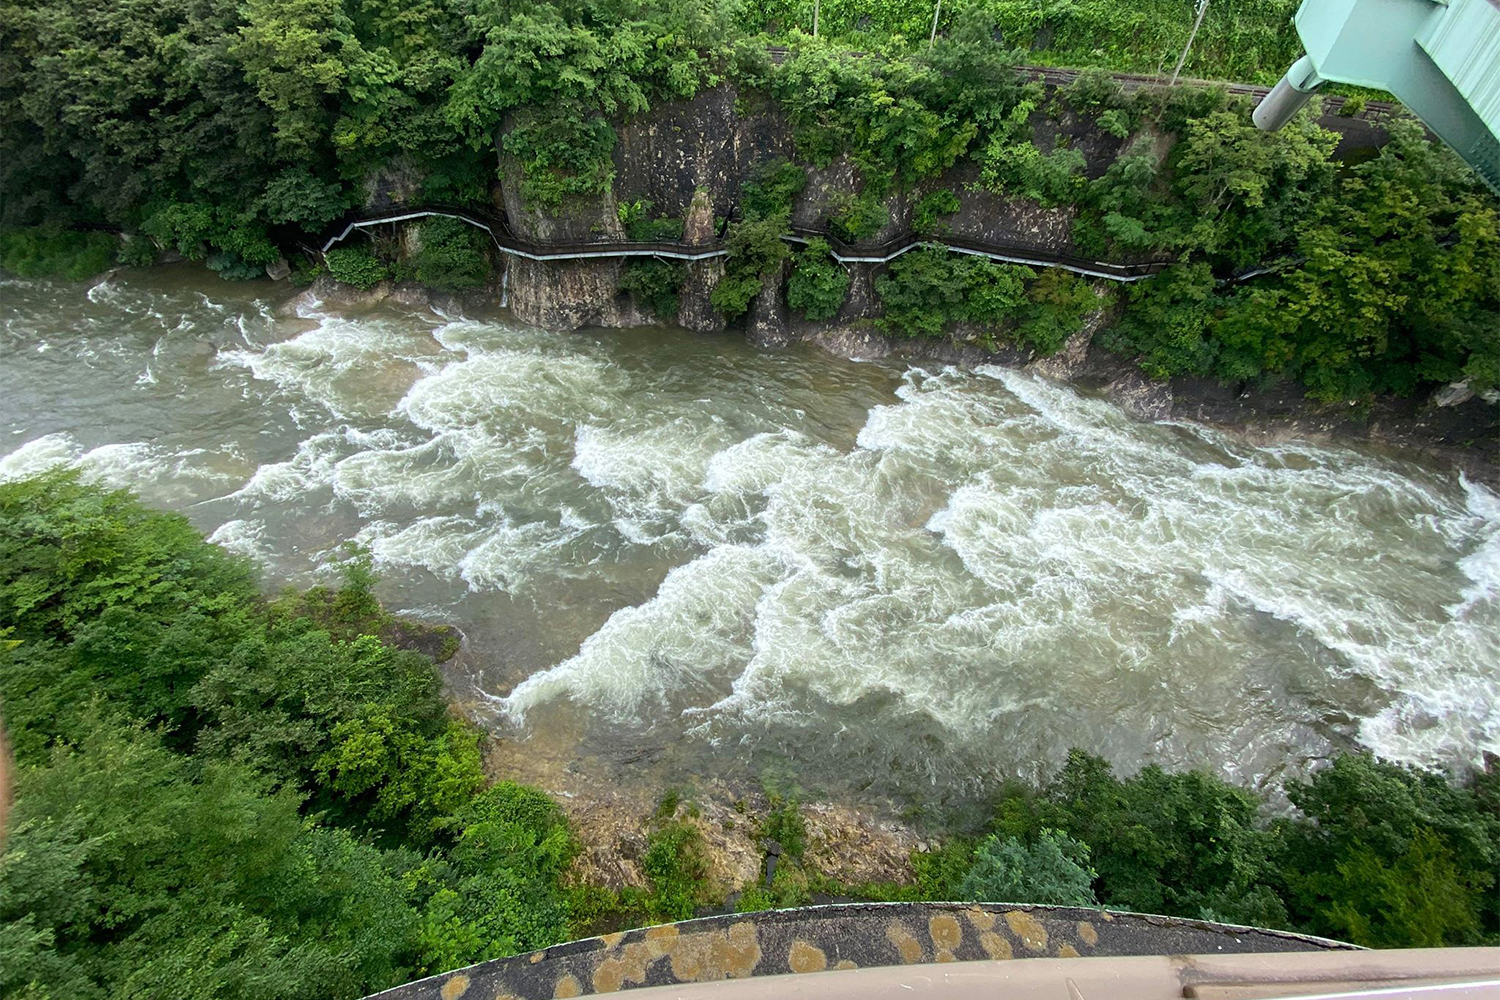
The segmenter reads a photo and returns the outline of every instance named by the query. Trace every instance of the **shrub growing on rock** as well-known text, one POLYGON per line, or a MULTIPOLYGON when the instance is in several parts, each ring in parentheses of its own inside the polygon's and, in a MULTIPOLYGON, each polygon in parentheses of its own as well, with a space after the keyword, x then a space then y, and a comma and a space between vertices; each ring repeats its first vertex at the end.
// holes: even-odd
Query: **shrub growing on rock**
POLYGON ((73 281, 85 279, 108 269, 114 262, 119 241, 113 235, 101 232, 89 232, 43 227, 0 228, 0 268, 22 277, 59 277, 73 281))
POLYGON ((324 261, 330 275, 340 282, 362 289, 370 289, 390 276, 390 269, 383 261, 379 260, 367 246, 338 247, 325 253, 324 261))
POLYGON ((760 219, 750 219, 731 225, 727 240, 726 273, 709 296, 712 304, 727 318, 732 320, 744 314, 751 300, 761 291, 765 279, 777 271, 790 252, 782 238, 788 227, 786 215, 760 219))
POLYGON ((787 302, 790 307, 799 311, 809 320, 818 321, 828 319, 837 314, 845 299, 850 282, 848 271, 832 257, 828 243, 820 239, 813 239, 803 251, 796 253, 787 288, 787 302))
POLYGON ((650 307, 661 320, 671 320, 677 315, 679 304, 679 291, 686 275, 686 268, 681 264, 655 258, 636 258, 629 261, 622 266, 619 282, 620 289, 631 294, 638 303, 650 307))
POLYGON ((425 222, 420 231, 421 247, 416 256, 414 273, 418 281, 431 288, 448 292, 470 290, 482 287, 488 282, 491 268, 487 251, 489 238, 483 230, 457 219, 444 217, 434 217, 425 222))
POLYGON ((958 899, 986 902, 1013 902, 1058 905, 1091 906, 1097 903, 1091 886, 1096 873, 1089 866, 1089 849, 1085 844, 1063 833, 1045 828, 1029 845, 1014 837, 989 836, 976 850, 973 863, 958 890, 958 899))

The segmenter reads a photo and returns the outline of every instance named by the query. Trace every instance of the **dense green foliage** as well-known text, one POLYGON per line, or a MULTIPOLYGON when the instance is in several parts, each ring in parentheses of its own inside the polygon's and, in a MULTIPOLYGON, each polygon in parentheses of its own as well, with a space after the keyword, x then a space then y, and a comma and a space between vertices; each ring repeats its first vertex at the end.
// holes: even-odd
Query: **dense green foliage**
POLYGON ((705 893, 706 864, 701 853, 701 836, 693 826, 685 822, 671 821, 651 833, 648 839, 648 847, 641 864, 642 872, 652 883, 652 890, 641 903, 644 914, 652 922, 665 922, 689 919, 695 915, 698 906, 706 902, 705 893))
POLYGON ((788 229, 788 218, 783 214, 759 219, 749 219, 731 224, 726 241, 727 251, 725 273, 712 290, 710 299, 714 307, 731 320, 745 313, 751 301, 763 288, 767 279, 776 274, 791 252, 782 238, 788 229))
MULTIPOLYGON (((1170 73, 1187 39, 1194 19, 1194 4, 1186 0, 1147 0, 1125 3, 1115 0, 943 0, 938 25, 939 34, 949 31, 969 11, 977 7, 992 15, 1006 45, 1027 50, 1027 60, 1040 65, 1104 66, 1117 70, 1170 73)), ((1183 72, 1206 78, 1273 83, 1303 51, 1290 21, 1298 6, 1297 0, 1257 0, 1253 3, 1211 4, 1183 72)), ((859 48, 880 47, 897 37, 924 43, 932 29, 934 5, 926 0, 821 0, 819 35, 841 39, 859 48)), ((751 27, 812 33, 813 0, 773 0, 747 8, 741 20, 751 27)))
POLYGON ((964 323, 980 326, 1001 325, 1011 319, 1026 299, 1024 282, 1034 274, 1028 267, 1000 264, 980 256, 951 253, 942 248, 926 246, 899 256, 874 283, 886 311, 882 323, 891 333, 911 337, 938 337, 953 324, 964 323))
POLYGON ((949 188, 939 188, 922 197, 913 210, 913 228, 920 233, 936 233, 942 231, 944 217, 954 214, 960 209, 960 203, 956 194, 949 188))
POLYGON ((1092 887, 1096 874, 1089 866, 1089 852, 1087 846, 1063 833, 1043 829, 1031 843, 1024 843, 1014 837, 989 836, 975 851, 972 865, 958 888, 957 899, 1003 902, 1029 902, 1076 906, 1090 906, 1096 903, 1092 887))
POLYGON ((463 291, 482 287, 488 282, 491 268, 488 254, 491 244, 490 238, 486 232, 461 220, 447 217, 434 217, 425 221, 420 228, 420 247, 412 263, 413 276, 422 284, 444 291, 463 291))
MULTIPOLYGON (((722 82, 734 84, 741 111, 773 108, 790 130, 789 158, 768 161, 744 185, 716 307, 734 319, 781 266, 785 229, 810 167, 827 168, 815 198, 832 235, 865 241, 886 228, 898 202, 959 165, 994 195, 1068 212, 1078 254, 1126 260, 1155 256, 1175 262, 1167 275, 1130 286, 1118 323, 1097 342, 1139 360, 1152 376, 1206 375, 1231 383, 1296 380, 1320 400, 1358 400, 1468 378, 1481 390, 1500 383, 1500 208, 1463 165, 1409 122, 1394 122, 1390 145, 1356 163, 1334 160, 1335 137, 1306 114, 1275 135, 1252 127, 1246 102, 1209 87, 1123 92, 1100 70, 1054 93, 1017 77, 1016 61, 1064 56, 1086 64, 1151 69, 1174 54, 1192 16, 1186 0, 955 1, 945 5, 934 44, 927 46, 928 5, 830 0, 822 39, 807 38, 808 0, 781 0, 751 9, 725 0, 560 0, 556 3, 312 0, 85 6, 78 0, 0 4, 0 225, 112 223, 131 233, 131 261, 151 259, 146 241, 206 263, 224 277, 250 277, 393 177, 420 198, 487 204, 501 176, 533 206, 564 214, 611 189, 618 125, 722 82), (1236 275, 1268 264, 1275 270, 1243 282, 1236 275), (765 44, 780 41, 786 56, 772 60, 765 44)), ((892 270, 887 327, 905 336, 1005 336, 1041 353, 1056 349, 1092 305, 1077 288, 1027 286, 1024 303, 999 270, 916 259, 892 270)), ((1294 53, 1290 0, 1265 0, 1255 7, 1211 8, 1190 63, 1242 78, 1278 73, 1294 53)), ((455 224, 432 224, 418 261, 340 253, 327 266, 336 277, 368 287, 382 270, 452 290, 482 286, 488 248, 455 224)), ((9 229, 0 241, 7 269, 78 274, 102 266, 102 236, 79 254, 9 229)), ((677 239, 681 224, 643 199, 618 202, 621 225, 633 240, 677 239)), ((665 316, 672 310, 667 272, 632 267, 625 289, 665 316)), ((935 234, 958 204, 951 187, 937 187, 911 207, 914 227, 935 234)), ((807 267, 796 281, 799 297, 818 269, 807 267)))
POLYGON ((617 213, 622 227, 628 239, 639 242, 679 241, 683 234, 684 224, 682 219, 654 214, 654 203, 647 198, 634 201, 624 201, 618 206, 617 213))
POLYGON ((1480 774, 1466 786, 1357 754, 1343 755, 1305 782, 1290 782, 1287 792, 1301 814, 1264 824, 1257 797, 1199 772, 1168 774, 1152 766, 1127 779, 1118 779, 1103 760, 1075 751, 1055 778, 1039 791, 1015 786, 1000 798, 993 827, 995 834, 1037 844, 1047 829, 1059 830, 1090 846, 1097 899, 1106 906, 1308 931, 1374 946, 1464 945, 1500 937, 1495 889, 1500 863, 1500 808, 1493 773, 1480 774))
POLYGON ((338 281, 362 289, 368 289, 390 277, 391 270, 388 264, 378 258, 367 243, 332 248, 324 254, 324 262, 330 275, 338 281))
POLYGON ((109 233, 83 232, 42 227, 0 228, 0 268, 22 277, 59 277, 69 280, 79 280, 93 276, 111 267, 120 251, 120 241, 109 233))
POLYGON ((837 314, 845 299, 851 279, 846 269, 831 256, 829 245, 823 240, 814 239, 801 251, 794 255, 792 269, 787 283, 786 298, 789 307, 799 311, 808 319, 814 321, 826 320, 837 314))
POLYGON ((344 587, 262 601, 246 562, 206 543, 183 519, 146 510, 133 499, 56 474, 0 487, 0 632, 0 694, 20 772, 14 822, 0 865, 0 991, 34 996, 355 997, 420 973, 539 946, 567 936, 570 916, 560 878, 574 849, 557 807, 537 792, 502 783, 485 791, 476 732, 448 716, 431 661, 381 639, 394 625, 370 595, 368 561, 354 558, 344 587))
POLYGON ((654 258, 632 258, 622 265, 619 283, 620 289, 632 295, 637 302, 652 309, 658 318, 664 321, 670 321, 676 318, 679 305, 679 291, 686 276, 686 267, 678 262, 654 258))

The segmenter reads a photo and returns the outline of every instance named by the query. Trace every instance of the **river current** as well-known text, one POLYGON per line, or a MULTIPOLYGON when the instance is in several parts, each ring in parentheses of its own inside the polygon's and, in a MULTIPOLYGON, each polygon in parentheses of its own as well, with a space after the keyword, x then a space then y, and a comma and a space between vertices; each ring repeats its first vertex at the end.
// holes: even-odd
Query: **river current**
POLYGON ((1207 767, 1243 784, 1268 784, 1341 746, 1366 746, 1397 760, 1461 767, 1500 749, 1500 497, 1455 473, 1368 448, 1295 441, 1266 446, 1189 423, 1140 423, 1105 401, 1015 370, 849 362, 805 349, 760 353, 738 338, 662 330, 545 333, 508 317, 456 318, 387 303, 358 313, 284 309, 285 286, 228 283, 186 266, 116 274, 96 286, 10 281, 0 284, 0 479, 64 464, 186 515, 214 541, 254 558, 270 587, 327 579, 347 540, 373 550, 391 608, 460 627, 468 639, 448 681, 479 721, 525 745, 660 781, 787 768, 809 788, 953 804, 975 799, 1003 777, 1046 774, 1076 745, 1130 770, 1146 762, 1207 767))

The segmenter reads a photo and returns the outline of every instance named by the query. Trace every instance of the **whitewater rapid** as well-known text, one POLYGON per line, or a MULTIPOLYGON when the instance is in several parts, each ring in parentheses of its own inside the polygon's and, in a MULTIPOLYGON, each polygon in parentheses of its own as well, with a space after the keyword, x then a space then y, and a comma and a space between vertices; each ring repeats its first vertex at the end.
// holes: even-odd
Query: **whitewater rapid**
POLYGON ((1260 782, 1345 744, 1426 766, 1470 765, 1500 745, 1500 496, 1458 475, 1369 450, 1301 441, 1263 446, 1187 423, 1142 424, 1105 401, 1015 370, 857 365, 809 353, 760 354, 733 340, 658 330, 560 336, 496 317, 478 321, 393 309, 342 317, 312 306, 290 315, 228 285, 115 278, 89 293, 19 282, 7 289, 0 359, 25 390, 0 406, 6 432, 0 479, 63 464, 185 512, 217 542, 256 558, 275 581, 316 579, 351 539, 373 551, 390 602, 488 636, 466 679, 495 727, 524 739, 567 731, 593 748, 659 746, 690 768, 780 755, 859 787, 976 791, 1005 776, 1048 768, 1075 744, 1129 767, 1148 761, 1211 766, 1236 779, 1260 782))

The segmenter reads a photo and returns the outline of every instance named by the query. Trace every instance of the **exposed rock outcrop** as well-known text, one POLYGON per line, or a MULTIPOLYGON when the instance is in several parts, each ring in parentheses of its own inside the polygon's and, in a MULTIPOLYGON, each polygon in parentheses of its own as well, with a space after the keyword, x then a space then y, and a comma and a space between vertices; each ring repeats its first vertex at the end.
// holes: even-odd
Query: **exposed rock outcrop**
MULTIPOLYGON (((713 306, 710 298, 712 291, 725 274, 723 258, 710 258, 704 260, 688 262, 686 277, 679 291, 679 303, 678 326, 697 332, 717 332, 726 328, 726 320, 713 306)), ((690 246, 703 246, 713 243, 716 237, 714 208, 710 188, 698 185, 684 215, 683 242, 690 246)))

